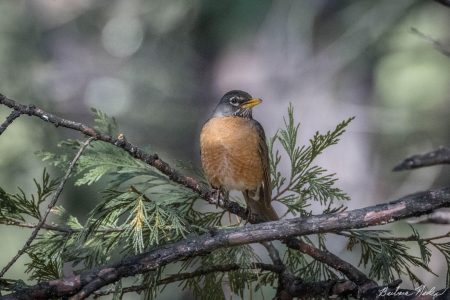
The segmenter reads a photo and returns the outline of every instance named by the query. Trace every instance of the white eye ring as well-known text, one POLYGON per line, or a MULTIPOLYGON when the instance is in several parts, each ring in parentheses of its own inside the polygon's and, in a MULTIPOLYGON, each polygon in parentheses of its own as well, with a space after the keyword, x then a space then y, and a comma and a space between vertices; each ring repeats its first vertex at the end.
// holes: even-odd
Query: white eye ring
POLYGON ((230 104, 234 105, 232 106, 237 106, 238 104, 237 98, 235 97, 234 97, 230 99, 230 104))

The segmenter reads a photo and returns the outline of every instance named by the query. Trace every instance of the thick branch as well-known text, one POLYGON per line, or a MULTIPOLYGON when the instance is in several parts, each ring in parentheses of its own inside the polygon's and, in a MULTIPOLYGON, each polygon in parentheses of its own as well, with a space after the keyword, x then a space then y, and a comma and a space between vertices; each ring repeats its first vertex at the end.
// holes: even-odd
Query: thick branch
POLYGON ((442 146, 437 149, 431 152, 425 153, 426 154, 414 155, 407 158, 396 166, 394 167, 393 171, 398 171, 407 170, 441 164, 450 164, 450 149, 442 146))
POLYGON ((23 247, 17 253, 0 272, 0 279, 17 260, 30 246, 38 234, 39 231, 46 221, 48 216, 55 205, 63 189, 66 182, 70 176, 75 165, 81 156, 81 155, 85 148, 89 145, 93 138, 89 138, 85 143, 83 143, 79 150, 71 162, 62 180, 56 190, 44 214, 23 247))
POLYGON ((189 257, 206 254, 218 248, 230 247, 239 245, 287 238, 297 236, 346 230, 384 224, 407 218, 426 214, 438 208, 450 206, 450 187, 412 194, 388 203, 360 209, 332 214, 290 219, 250 225, 238 228, 218 230, 215 232, 188 239, 172 244, 166 245, 154 251, 127 258, 120 262, 85 272, 83 274, 67 278, 40 283, 34 286, 3 297, 2 299, 38 299, 67 296, 78 294, 72 299, 83 299, 102 287, 111 283, 115 282, 121 278, 149 272, 169 263, 189 257))

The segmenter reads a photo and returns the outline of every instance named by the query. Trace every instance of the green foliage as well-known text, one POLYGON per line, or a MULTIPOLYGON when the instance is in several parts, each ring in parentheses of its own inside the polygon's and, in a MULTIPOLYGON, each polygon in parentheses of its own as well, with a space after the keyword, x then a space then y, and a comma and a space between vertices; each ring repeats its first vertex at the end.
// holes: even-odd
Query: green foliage
POLYGON ((31 259, 31 262, 26 263, 27 268, 25 272, 30 273, 30 279, 40 281, 57 279, 62 277, 62 272, 63 262, 62 258, 64 249, 67 242, 68 237, 59 233, 48 232, 45 234, 41 235, 37 243, 33 244, 33 246, 27 250, 27 253, 31 259))
POLYGON ((89 185, 94 183, 104 176, 110 173, 113 174, 128 174, 140 171, 145 168, 142 162, 134 159, 127 153, 113 145, 102 142, 93 142, 85 155, 82 156, 79 161, 77 171, 79 178, 75 183, 75 185, 89 185))
MULTIPOLYGON (((339 277, 334 270, 333 270, 327 265, 301 253, 292 249, 287 249, 284 256, 283 260, 285 264, 289 266, 293 270, 294 274, 304 279, 305 281, 312 282, 331 279, 335 279, 339 277)), ((304 242, 313 243, 310 239, 304 239, 304 242)))
MULTIPOLYGON (((164 242, 177 240, 183 237, 188 231, 188 223, 182 214, 186 214, 190 207, 189 201, 185 199, 177 197, 177 194, 164 190, 158 193, 159 197, 155 197, 151 199, 144 194, 138 191, 135 187, 131 186, 129 190, 124 192, 113 190, 109 190, 105 191, 103 200, 92 212, 89 219, 88 228, 86 239, 92 239, 91 235, 96 233, 102 228, 119 228, 125 232, 122 236, 124 243, 131 239, 134 252, 139 253, 156 245, 164 242)), ((124 249, 128 249, 127 244, 124 249)))
POLYGON ((114 117, 110 118, 107 114, 95 108, 91 108, 91 110, 94 115, 94 121, 95 123, 94 128, 99 132, 107 134, 111 136, 116 136, 118 133, 118 126, 116 121, 114 117))
MULTIPOLYGON (((346 128, 354 118, 350 118, 338 124, 335 129, 322 134, 318 132, 310 139, 308 145, 299 145, 298 139, 300 124, 295 122, 293 108, 291 104, 288 109, 288 116, 284 121, 285 127, 281 129, 269 141, 269 147, 271 166, 272 184, 274 188, 273 200, 282 203, 287 209, 286 214, 309 216, 313 213, 309 208, 313 200, 317 201, 323 208, 323 213, 331 213, 347 209, 342 202, 350 199, 348 195, 336 186, 337 179, 336 174, 330 174, 324 168, 314 164, 314 160, 327 148, 338 143, 346 128), (285 176, 277 169, 284 158, 288 159, 290 170, 289 176, 285 176)), ((298 275, 306 280, 313 281, 332 279, 339 277, 328 265, 307 257, 296 251, 289 249, 285 252, 284 261, 298 275)), ((325 236, 319 234, 317 244, 307 237, 303 241, 325 250, 325 236)))
POLYGON ((222 288, 223 283, 226 282, 229 287, 234 294, 238 295, 244 299, 244 292, 252 287, 252 283, 258 280, 259 275, 256 270, 252 270, 252 264, 260 261, 259 257, 254 251, 252 247, 248 245, 244 245, 227 249, 219 249, 206 256, 200 258, 196 257, 183 263, 182 270, 190 270, 197 266, 201 266, 201 269, 213 268, 214 266, 237 265, 241 266, 240 270, 235 270, 224 273, 217 273, 209 274, 199 277, 186 279, 181 283, 184 288, 189 288, 196 299, 224 299, 222 288))
POLYGON ((224 273, 214 273, 198 278, 192 278, 188 279, 182 287, 185 289, 189 289, 194 295, 195 299, 202 300, 216 299, 219 300, 225 300, 224 293, 222 289, 222 282, 224 278, 224 273))
POLYGON ((392 282, 401 276, 406 275, 410 278, 412 282, 422 285, 423 283, 418 276, 411 271, 411 266, 416 266, 421 268, 428 272, 433 273, 427 265, 429 261, 431 252, 419 238, 416 231, 412 232, 418 240, 421 251, 421 257, 416 257, 408 252, 410 247, 403 241, 399 241, 392 237, 385 237, 390 231, 382 230, 351 230, 349 239, 348 250, 352 250, 358 244, 361 248, 361 256, 359 264, 365 267, 370 264, 369 276, 378 280, 382 280, 386 284, 392 282))
POLYGON ((271 158, 271 166, 272 184, 275 192, 273 199, 284 204, 287 208, 287 213, 308 215, 311 212, 306 209, 312 201, 319 201, 321 205, 328 205, 328 209, 335 201, 349 200, 348 195, 335 186, 337 179, 335 174, 330 174, 323 168, 313 164, 314 160, 328 147, 336 144, 344 132, 346 127, 355 118, 350 118, 338 124, 335 129, 324 134, 317 132, 309 141, 309 145, 305 145, 299 146, 297 139, 300 127, 300 123, 295 123, 293 106, 291 104, 288 109, 288 118, 284 120, 285 128, 280 129, 275 136, 269 140, 269 150, 271 158), (290 166, 290 176, 284 177, 278 169, 280 163, 284 157, 276 147, 278 142, 281 146, 281 148, 289 160, 290 166))
POLYGON ((447 288, 448 287, 450 286, 450 244, 449 242, 445 243, 444 242, 440 243, 437 243, 433 242, 429 244, 431 244, 438 250, 441 252, 445 259, 447 264, 446 284, 447 288))
POLYGON ((44 169, 41 179, 41 183, 34 179, 34 184, 36 188, 36 194, 31 194, 29 197, 20 187, 18 193, 14 194, 10 194, 0 188, 0 220, 4 223, 8 222, 25 221, 26 216, 40 220, 41 218, 41 214, 39 210, 40 205, 47 199, 56 188, 58 184, 58 180, 49 179, 51 178, 45 169, 44 169))

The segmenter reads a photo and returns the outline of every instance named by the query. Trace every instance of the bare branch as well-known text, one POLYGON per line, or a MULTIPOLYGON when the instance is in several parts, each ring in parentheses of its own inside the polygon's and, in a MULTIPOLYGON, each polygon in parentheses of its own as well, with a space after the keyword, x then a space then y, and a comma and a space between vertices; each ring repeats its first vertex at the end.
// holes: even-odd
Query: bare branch
POLYGON ((0 279, 17 260, 29 247, 36 237, 38 233, 41 228, 45 223, 47 218, 51 211, 51 210, 55 205, 63 189, 65 184, 69 177, 76 163, 81 156, 81 155, 84 150, 90 143, 94 138, 89 138, 81 147, 71 162, 63 178, 53 196, 53 197, 48 205, 47 209, 29 238, 28 239, 25 244, 5 267, 1 270, 0 275, 0 279))
MULTIPOLYGON (((420 220, 416 222, 411 222, 409 223, 424 224, 442 224, 440 225, 450 224, 450 212, 438 211, 429 215, 424 219, 420 220)), ((447 235, 450 234, 449 232, 447 235)))
POLYGON ((21 113, 19 111, 15 110, 13 110, 3 123, 0 126, 0 135, 2 134, 13 121, 19 117, 20 117, 21 113))
MULTIPOLYGON (((60 226, 46 223, 41 226, 41 229, 45 229, 46 230, 60 232, 70 234, 72 234, 80 232, 83 230, 82 228, 78 229, 60 226)), ((13 226, 24 228, 28 228, 32 229, 37 227, 38 225, 39 224, 28 223, 15 220, 0 220, 0 224, 2 225, 13 226)), ((114 227, 110 228, 103 228, 97 229, 91 232, 100 233, 106 233, 121 232, 125 231, 125 229, 121 227, 114 227)))
MULTIPOLYGON (((409 241, 416 241, 429 242, 435 240, 446 238, 450 237, 450 231, 445 234, 430 237, 426 238, 418 238, 418 236, 414 235, 404 237, 390 236, 377 236, 377 239, 381 240, 398 241, 408 242, 409 241)), ((337 232, 336 234, 349 238, 353 237, 351 236, 353 235, 346 232, 337 232)), ((414 223, 418 223, 420 222, 416 222, 414 223)), ((412 222, 407 222, 410 223, 412 222)))
POLYGON ((450 164, 450 149, 442 146, 435 150, 424 154, 416 155, 407 158, 396 166, 394 167, 393 171, 398 171, 407 170, 441 164, 450 164))
MULTIPOLYGON (((19 221, 11 220, 0 220, 0 224, 2 225, 13 226, 24 228, 34 229, 39 225, 37 224, 27 223, 19 221)), ((45 223, 46 224, 42 224, 41 229, 45 229, 47 230, 60 232, 69 233, 73 233, 78 231, 79 230, 69 229, 71 228, 62 227, 45 223)))
POLYGON ((279 239, 283 240, 289 237, 346 230, 390 223, 398 220, 421 215, 428 213, 438 208, 450 206, 450 187, 411 194, 389 203, 344 212, 299 218, 256 224, 251 224, 244 227, 219 230, 190 239, 186 239, 179 242, 163 246, 156 250, 124 259, 120 262, 91 270, 76 276, 41 283, 5 296, 1 299, 7 300, 12 299, 43 299, 57 297, 70 296, 76 294, 72 299, 84 299, 97 290, 122 278, 151 271, 169 263, 189 257, 206 254, 216 249, 252 243, 279 239))
MULTIPOLYGON (((415 28, 411 28, 411 31, 423 39, 431 43, 436 50, 442 54, 448 57, 450 57, 450 49, 445 47, 441 42, 434 39, 415 28)), ((445 2, 449 7, 450 5, 450 0, 439 0, 438 2, 445 5, 445 2)))
POLYGON ((450 7, 450 0, 434 0, 434 1, 443 5, 447 7, 450 7))

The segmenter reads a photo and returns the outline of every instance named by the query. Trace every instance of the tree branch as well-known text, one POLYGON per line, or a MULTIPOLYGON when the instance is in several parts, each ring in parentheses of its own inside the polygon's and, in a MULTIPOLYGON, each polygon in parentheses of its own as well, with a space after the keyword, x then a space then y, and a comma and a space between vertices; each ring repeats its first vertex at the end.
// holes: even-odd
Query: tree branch
MULTIPOLYGON (((77 233, 83 231, 83 228, 77 229, 55 225, 46 223, 41 226, 41 229, 58 232, 64 233, 71 234, 77 233)), ((39 224, 27 223, 15 220, 0 220, 0 225, 14 226, 24 228, 28 228, 32 229, 37 227, 39 224)), ((102 233, 106 234, 116 232, 122 232, 126 229, 119 227, 114 227, 110 228, 101 228, 91 231, 97 233, 102 233)))
POLYGON ((19 117, 20 117, 21 113, 19 111, 15 110, 13 110, 3 123, 0 126, 0 135, 2 134, 13 121, 19 117))
POLYGON ((429 215, 424 219, 420 220, 416 222, 412 222, 410 223, 423 224, 439 224, 441 225, 450 224, 450 212, 442 211, 436 211, 429 215))
POLYGON ((416 155, 407 158, 394 167, 393 171, 398 171, 414 169, 429 166, 441 164, 450 164, 450 149, 442 146, 435 150, 424 154, 416 155))
MULTIPOLYGON (((446 48, 440 41, 434 39, 415 28, 411 28, 412 32, 428 42, 432 44, 435 49, 442 54, 448 57, 450 57, 450 49, 446 48)), ((442 4, 446 3, 450 8, 450 0, 441 0, 437 2, 439 2, 442 4)))
POLYGON ((25 244, 5 267, 1 270, 0 275, 0 279, 17 260, 29 247, 36 237, 38 233, 41 228, 45 223, 47 218, 51 211, 51 210, 55 205, 63 189, 66 182, 70 176, 75 165, 78 160, 81 156, 82 153, 94 138, 90 138, 85 142, 84 142, 75 156, 71 162, 63 178, 53 196, 53 197, 48 205, 46 210, 44 214, 28 239, 25 244))
POLYGON ((281 272, 279 272, 277 292, 274 298, 276 300, 290 300, 294 297, 289 293, 289 285, 293 282, 294 276, 291 271, 287 269, 282 260, 276 247, 270 242, 264 242, 260 244, 262 244, 266 249, 274 265, 280 268, 281 272))
POLYGON ((244 227, 217 230, 217 231, 163 246, 153 251, 126 258, 119 262, 88 271, 76 276, 41 283, 5 296, 2 300, 19 299, 42 299, 75 295, 72 299, 84 299, 97 290, 122 278, 151 271, 169 263, 189 257, 206 254, 216 249, 279 239, 283 240, 289 237, 346 230, 390 223, 402 219, 426 214, 438 208, 450 206, 450 187, 416 193, 406 196, 392 202, 345 212, 299 218, 256 224, 250 224, 244 227))
MULTIPOLYGON (((383 240, 396 241, 405 242, 412 241, 416 241, 429 242, 434 240, 446 238, 450 237, 450 231, 445 234, 430 237, 426 238, 419 238, 415 235, 411 235, 406 237, 388 236, 378 236, 377 239, 383 240)), ((349 238, 353 237, 353 235, 349 233, 345 232, 338 232, 335 234, 349 238)))
POLYGON ((450 8, 450 0, 434 0, 434 1, 443 5, 450 8))

